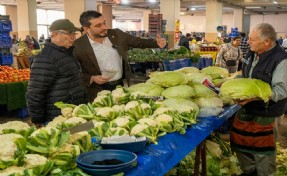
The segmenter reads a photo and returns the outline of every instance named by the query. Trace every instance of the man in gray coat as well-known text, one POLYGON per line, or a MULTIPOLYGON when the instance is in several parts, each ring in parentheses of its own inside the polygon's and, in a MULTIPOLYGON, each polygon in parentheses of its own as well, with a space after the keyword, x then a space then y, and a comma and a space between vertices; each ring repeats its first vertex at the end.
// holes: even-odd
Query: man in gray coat
POLYGON ((118 29, 108 29, 104 18, 101 13, 94 11, 86 11, 81 14, 80 18, 80 22, 86 34, 75 41, 74 55, 79 61, 83 70, 84 80, 88 95, 88 100, 93 101, 99 91, 104 90, 111 90, 115 89, 117 85, 123 85, 123 79, 126 79, 129 85, 131 75, 131 69, 128 62, 127 53, 129 47, 140 48, 163 48, 166 44, 166 40, 162 38, 158 35, 156 40, 150 39, 143 39, 136 37, 134 37, 118 29))

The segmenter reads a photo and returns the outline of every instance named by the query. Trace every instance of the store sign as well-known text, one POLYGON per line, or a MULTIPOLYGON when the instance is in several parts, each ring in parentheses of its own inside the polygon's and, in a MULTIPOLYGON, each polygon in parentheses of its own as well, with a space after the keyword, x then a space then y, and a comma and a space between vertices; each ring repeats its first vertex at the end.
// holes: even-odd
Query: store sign
POLYGON ((175 43, 177 43, 180 37, 179 35, 180 27, 180 20, 176 20, 175 23, 175 31, 174 29, 175 33, 174 37, 175 35, 175 41, 174 39, 175 43))

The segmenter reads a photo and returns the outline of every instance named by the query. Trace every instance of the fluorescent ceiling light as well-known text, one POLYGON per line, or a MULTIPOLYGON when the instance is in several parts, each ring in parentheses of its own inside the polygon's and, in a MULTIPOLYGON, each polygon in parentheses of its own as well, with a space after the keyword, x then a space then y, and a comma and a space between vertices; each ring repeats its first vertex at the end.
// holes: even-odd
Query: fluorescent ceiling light
POLYGON ((196 9, 197 8, 193 7, 189 9, 192 11, 195 11, 196 9))
POLYGON ((273 4, 277 4, 279 3, 275 0, 273 0, 273 4))
POLYGON ((149 0, 149 2, 154 3, 157 1, 155 0, 149 0))
POLYGON ((246 9, 260 9, 262 7, 256 6, 248 6, 250 7, 246 7, 246 9))
POLYGON ((128 4, 129 2, 129 0, 122 0, 120 1, 124 4, 128 4))
POLYGON ((186 14, 184 12, 180 12, 181 16, 182 15, 186 14))

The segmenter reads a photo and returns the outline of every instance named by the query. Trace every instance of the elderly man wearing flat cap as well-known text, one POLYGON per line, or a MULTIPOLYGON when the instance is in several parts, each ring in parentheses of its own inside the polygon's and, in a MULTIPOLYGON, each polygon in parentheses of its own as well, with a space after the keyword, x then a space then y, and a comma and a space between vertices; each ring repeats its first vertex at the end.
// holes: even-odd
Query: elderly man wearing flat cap
POLYGON ((72 47, 73 43, 76 38, 76 31, 80 31, 80 29, 75 27, 73 23, 66 19, 61 19, 53 22, 49 29, 51 33, 51 42, 46 42, 42 50, 34 59, 31 65, 31 75, 26 96, 28 105, 29 113, 32 123, 39 127, 61 114, 61 110, 54 106, 54 102, 62 102, 76 105, 86 103, 86 96, 85 89, 82 78, 81 68, 79 62, 72 56, 72 47))

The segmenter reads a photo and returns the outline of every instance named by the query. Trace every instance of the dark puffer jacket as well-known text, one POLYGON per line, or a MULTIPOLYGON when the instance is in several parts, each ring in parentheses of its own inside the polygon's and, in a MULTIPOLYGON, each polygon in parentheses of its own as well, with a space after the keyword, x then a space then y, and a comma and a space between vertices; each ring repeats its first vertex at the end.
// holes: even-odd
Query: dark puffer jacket
POLYGON ((51 120, 55 117, 61 114, 60 109, 54 106, 55 102, 61 101, 65 103, 78 104, 86 103, 86 94, 83 82, 80 65, 76 59, 72 55, 72 51, 69 50, 63 47, 60 47, 52 43, 47 42, 42 50, 40 54, 35 57, 31 66, 31 77, 29 82, 26 96, 28 105, 29 113, 32 119, 32 123, 43 123, 51 120))

